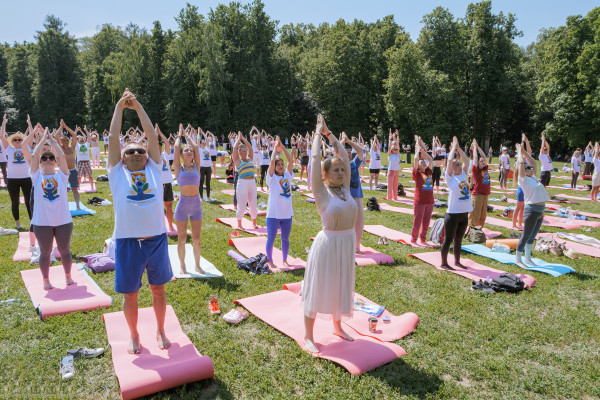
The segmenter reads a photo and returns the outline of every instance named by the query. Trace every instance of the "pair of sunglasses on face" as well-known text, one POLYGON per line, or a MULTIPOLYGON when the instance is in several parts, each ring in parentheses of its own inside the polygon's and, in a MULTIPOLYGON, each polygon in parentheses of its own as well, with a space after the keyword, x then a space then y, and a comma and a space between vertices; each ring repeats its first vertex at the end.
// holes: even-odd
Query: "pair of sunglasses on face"
POLYGON ((42 156, 40 159, 40 161, 44 162, 45 161, 55 161, 55 156, 42 156))
POLYGON ((14 142, 21 142, 24 140, 20 138, 16 138, 11 140, 14 142))
POLYGON ((125 151, 125 154, 128 155, 132 155, 136 153, 140 155, 146 154, 146 150, 141 148, 136 148, 134 149, 129 149, 125 151))
POLYGON ((526 165, 525 170, 531 170, 534 168, 531 166, 527 166, 526 165))

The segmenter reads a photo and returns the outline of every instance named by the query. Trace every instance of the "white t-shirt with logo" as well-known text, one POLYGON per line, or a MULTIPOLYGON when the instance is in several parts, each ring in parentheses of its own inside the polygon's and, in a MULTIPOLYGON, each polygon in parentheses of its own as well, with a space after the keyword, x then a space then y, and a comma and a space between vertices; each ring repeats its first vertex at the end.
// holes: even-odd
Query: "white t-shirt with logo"
POLYGON ((270 165, 270 155, 268 150, 261 150, 259 153, 260 160, 260 164, 261 166, 266 165, 270 165))
POLYGON ((543 153, 539 155, 538 159, 541 161, 542 165, 541 170, 542 172, 547 171, 551 171, 553 170, 553 166, 552 161, 550 158, 548 154, 543 154, 543 153))
POLYGON ((7 172, 7 178, 17 179, 28 178, 30 177, 29 164, 25 158, 24 154, 22 149, 17 149, 10 145, 6 149, 6 153, 8 157, 7 172))
POLYGON ((371 150, 370 152, 370 156, 369 169, 380 169, 381 167, 381 156, 379 151, 375 151, 371 150))
POLYGON ((54 175, 43 175, 40 168, 32 176, 32 180, 34 191, 34 205, 31 224, 39 226, 51 226, 55 227, 73 222, 69 209, 67 187, 68 181, 68 175, 59 170, 54 175))
POLYGON ((502 154, 500 157, 500 162, 501 162, 504 169, 510 169, 510 156, 507 154, 502 154))
POLYGON ((200 162, 200 166, 203 167, 212 167, 212 162, 210 154, 210 150, 207 148, 199 148, 200 162))
POLYGON ((390 171, 399 171, 400 169, 400 158, 399 154, 389 154, 388 157, 389 166, 388 169, 390 171))
POLYGON ((168 159, 168 155, 166 152, 162 152, 164 153, 161 153, 161 165, 162 183, 164 184, 168 184, 173 182, 173 178, 168 159))
POLYGON ((267 184, 269 188, 269 195, 267 207, 267 213, 266 218, 288 219, 294 216, 292 204, 292 194, 291 185, 293 177, 286 168, 283 177, 275 174, 267 176, 267 184))
POLYGON ((587 152, 584 152, 585 162, 592 162, 593 156, 593 152, 589 151, 585 151, 587 152))
POLYGON ((577 157, 572 157, 571 162, 573 170, 573 172, 580 172, 581 170, 580 165, 581 167, 581 158, 577 157))
POLYGON ((449 188, 447 213, 454 214, 470 212, 473 210, 472 202, 466 175, 464 172, 459 175, 453 175, 445 174, 445 178, 446 184, 449 188))
POLYGON ((210 141, 212 142, 208 142, 208 147, 210 156, 216 156, 217 154, 217 150, 216 141, 210 141))
POLYGON ((114 166, 108 170, 109 183, 112 194, 115 214, 115 224, 114 235, 115 239, 149 237, 166 233, 166 226, 164 221, 163 200, 163 190, 161 166, 149 158, 143 171, 130 172, 120 161, 114 166))
POLYGON ((83 144, 77 143, 76 148, 77 161, 90 161, 89 148, 88 142, 83 144))

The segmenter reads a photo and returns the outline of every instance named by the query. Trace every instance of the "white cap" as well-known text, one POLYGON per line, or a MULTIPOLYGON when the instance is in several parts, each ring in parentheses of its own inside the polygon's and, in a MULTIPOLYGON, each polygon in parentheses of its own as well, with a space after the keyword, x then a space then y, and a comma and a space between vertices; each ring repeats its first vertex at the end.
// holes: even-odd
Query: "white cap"
POLYGON ((507 151, 508 150, 507 147, 502 147, 502 151, 507 151))

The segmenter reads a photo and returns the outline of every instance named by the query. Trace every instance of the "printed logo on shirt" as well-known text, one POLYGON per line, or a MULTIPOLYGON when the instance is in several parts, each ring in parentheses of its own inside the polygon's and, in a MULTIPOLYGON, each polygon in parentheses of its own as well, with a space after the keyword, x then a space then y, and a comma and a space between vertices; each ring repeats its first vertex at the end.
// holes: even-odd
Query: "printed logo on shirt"
POLYGON ((163 166, 162 164, 162 171, 169 171, 169 168, 167 166, 167 161, 163 158, 161 158, 163 166))
POLYGON ((86 145, 84 144, 80 146, 79 152, 83 153, 88 151, 88 149, 86 145))
POLYGON ((376 161, 380 161, 381 159, 380 153, 375 153, 375 159, 376 161))
POLYGON ((210 149, 214 149, 215 148, 214 143, 210 143, 210 149))
POLYGON ((290 182, 287 180, 289 179, 281 178, 279 181, 282 191, 280 194, 282 196, 288 198, 291 196, 291 189, 290 182))
POLYGON ((432 177, 429 175, 424 175, 423 173, 423 183, 422 190, 433 190, 433 184, 432 177))
POLYGON ((467 200, 470 198, 469 194, 470 194, 468 186, 466 181, 461 181, 458 186, 459 189, 461 194, 462 194, 462 197, 459 197, 459 200, 467 200))
POLYGON ((485 184, 490 184, 490 177, 488 172, 484 170, 482 183, 485 184))
POLYGON ((207 152, 203 152, 203 160, 207 161, 210 160, 210 154, 207 152))
POLYGON ((25 159, 22 151, 21 150, 17 150, 14 152, 12 164, 21 164, 25 163, 25 159))
POLYGON ((263 159, 269 159, 269 155, 267 151, 263 151, 263 159))
POLYGON ((149 194, 152 190, 149 186, 146 180, 146 176, 144 172, 132 172, 131 175, 132 182, 131 189, 133 189, 128 192, 132 195, 126 197, 129 199, 135 201, 139 201, 148 200, 153 198, 156 196, 153 194, 149 194))
POLYGON ((58 184, 55 178, 53 177, 50 179, 44 179, 42 182, 43 198, 48 200, 52 202, 60 197, 60 195, 57 195, 58 189, 58 184))

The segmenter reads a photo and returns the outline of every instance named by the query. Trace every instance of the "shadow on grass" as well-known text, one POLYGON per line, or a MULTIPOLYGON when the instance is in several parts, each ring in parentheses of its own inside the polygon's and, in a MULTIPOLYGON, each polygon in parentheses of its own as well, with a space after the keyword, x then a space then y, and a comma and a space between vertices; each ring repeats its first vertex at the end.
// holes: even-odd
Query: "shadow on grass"
POLYGON ((235 397, 228 391, 224 382, 217 378, 213 378, 187 384, 147 396, 140 398, 143 399, 202 399, 221 399, 230 400, 235 397))
POLYGON ((240 284, 229 281, 224 277, 219 277, 221 278, 216 278, 206 279, 206 284, 213 289, 224 290, 230 292, 236 291, 240 286, 240 284))
POLYGON ((413 367, 400 358, 391 363, 378 368, 365 374, 386 382, 390 387, 399 391, 402 395, 413 396, 419 398, 426 398, 431 397, 430 394, 438 392, 443 380, 436 375, 413 367))
POLYGON ((595 275, 587 274, 588 273, 576 272, 571 272, 569 275, 573 276, 578 279, 582 281, 593 280, 599 278, 595 275))

